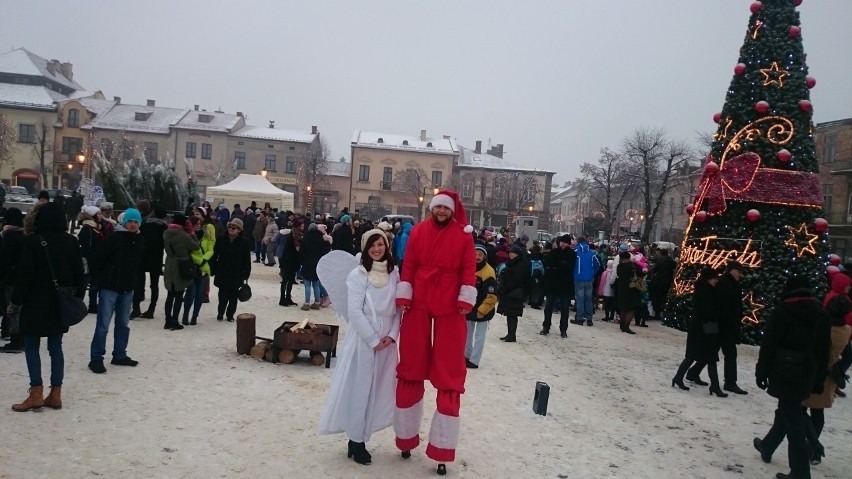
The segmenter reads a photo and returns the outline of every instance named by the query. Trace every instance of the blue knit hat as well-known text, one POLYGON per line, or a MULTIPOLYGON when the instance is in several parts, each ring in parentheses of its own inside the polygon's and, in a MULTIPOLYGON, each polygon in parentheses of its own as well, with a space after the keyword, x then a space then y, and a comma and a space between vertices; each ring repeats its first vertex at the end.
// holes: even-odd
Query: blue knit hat
POLYGON ((341 223, 345 223, 351 220, 350 216, 346 215, 342 215, 339 219, 340 224, 341 223))
POLYGON ((130 208, 124 212, 121 225, 124 226, 129 222, 134 221, 141 224, 142 221, 141 214, 138 210, 134 208, 130 208))

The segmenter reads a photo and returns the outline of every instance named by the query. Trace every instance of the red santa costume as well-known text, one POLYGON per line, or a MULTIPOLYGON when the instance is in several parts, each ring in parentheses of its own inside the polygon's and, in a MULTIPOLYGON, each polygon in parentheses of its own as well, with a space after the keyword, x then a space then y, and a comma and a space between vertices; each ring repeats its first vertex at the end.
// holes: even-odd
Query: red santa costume
POLYGON ((456 191, 442 190, 431 201, 429 210, 441 204, 454 212, 449 223, 441 226, 432 217, 419 223, 411 230, 405 253, 405 264, 397 290, 397 304, 409 308, 402 319, 399 345, 400 359, 397 369, 396 409, 394 420, 397 447, 405 454, 420 444, 420 427, 423 411, 424 382, 427 378, 437 390, 437 409, 433 415, 426 452, 427 456, 442 463, 454 461, 459 434, 460 395, 464 393, 466 370, 464 352, 467 325, 463 311, 471 311, 476 301, 475 274, 476 269, 471 226, 467 222, 467 217, 456 191))

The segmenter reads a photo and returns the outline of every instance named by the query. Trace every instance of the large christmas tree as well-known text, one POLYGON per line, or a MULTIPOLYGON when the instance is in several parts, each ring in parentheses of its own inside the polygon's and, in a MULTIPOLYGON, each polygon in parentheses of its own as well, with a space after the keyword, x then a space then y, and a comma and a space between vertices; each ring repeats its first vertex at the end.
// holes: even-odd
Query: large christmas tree
POLYGON ((738 260, 747 271, 741 283, 745 292, 742 342, 759 344, 765 322, 777 301, 785 279, 793 275, 807 277, 820 294, 825 291, 827 258, 826 222, 822 217, 822 196, 813 137, 812 110, 808 92, 816 83, 808 74, 798 10, 801 0, 765 0, 751 3, 749 24, 722 111, 713 117, 719 125, 696 195, 687 209, 689 216, 665 320, 668 325, 684 330, 692 313, 691 295, 695 278, 702 267, 723 268, 729 260, 738 260))

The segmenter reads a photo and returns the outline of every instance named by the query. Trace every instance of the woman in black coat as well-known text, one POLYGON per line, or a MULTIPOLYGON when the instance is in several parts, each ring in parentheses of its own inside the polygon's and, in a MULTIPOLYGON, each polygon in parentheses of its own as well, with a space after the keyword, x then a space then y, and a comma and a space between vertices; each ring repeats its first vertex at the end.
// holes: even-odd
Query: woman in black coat
POLYGON ((279 305, 287 307, 298 304, 292 300, 292 288, 296 281, 296 274, 300 267, 301 263, 300 251, 302 246, 304 226, 301 219, 297 219, 293 222, 292 229, 285 235, 283 250, 280 260, 282 281, 280 287, 280 294, 279 305))
POLYGON ((321 305, 321 299, 320 284, 317 272, 317 266, 320 259, 331 250, 328 242, 323 239, 323 234, 317 227, 316 223, 311 223, 305 235, 299 252, 301 259, 301 274, 304 281, 305 295, 305 302, 301 309, 303 310, 314 309, 320 309, 321 305), (314 303, 311 305, 311 294, 313 291, 314 303))
POLYGON ((213 256, 211 260, 212 271, 215 276, 214 284, 218 289, 218 307, 217 320, 221 321, 226 317, 229 322, 233 322, 237 306, 239 289, 249 278, 251 271, 251 248, 248 240, 242 233, 242 220, 234 219, 228 222, 228 233, 216 240, 213 256))
POLYGON ((753 444, 765 462, 771 462, 771 456, 786 436, 788 443, 788 459, 791 470, 789 475, 779 473, 776 477, 811 478, 805 427, 808 419, 800 403, 812 393, 819 394, 823 392, 831 344, 830 319, 805 278, 793 276, 788 279, 782 291, 781 300, 769 317, 761 344, 756 371, 756 383, 762 389, 768 389, 768 393, 779 400, 772 427, 763 439, 755 438, 753 444))
POLYGON ((718 360, 718 324, 719 318, 718 303, 715 293, 715 286, 719 279, 717 272, 710 268, 703 268, 695 282, 693 296, 693 315, 688 324, 686 349, 685 358, 680 365, 676 374, 672 381, 672 387, 676 385, 684 390, 690 390, 683 382, 684 377, 693 363, 700 363, 702 368, 707 365, 711 381, 710 392, 721 397, 727 396, 720 388, 716 364, 718 360))
POLYGON ((32 234, 25 237, 22 254, 16 269, 16 279, 7 313, 19 315, 21 333, 24 339, 25 356, 30 379, 30 395, 24 402, 12 406, 13 410, 21 412, 46 406, 61 410, 61 388, 64 377, 64 356, 62 348, 62 337, 69 330, 61 322, 58 295, 51 269, 51 263, 59 286, 77 288, 77 296, 82 298, 84 293, 83 266, 79 243, 75 237, 67 233, 64 212, 56 203, 46 203, 35 212, 32 234), (43 398, 43 385, 41 373, 40 337, 47 337, 47 346, 51 359, 50 396, 43 398))
POLYGON ((506 336, 499 338, 505 342, 516 342, 516 333, 519 316, 523 315, 524 300, 529 287, 530 274, 528 265, 523 259, 523 253, 520 246, 514 245, 509 252, 509 259, 501 276, 498 293, 499 301, 497 312, 506 316, 508 331, 506 336))
POLYGON ((617 267, 616 272, 617 277, 615 282, 616 302, 619 313, 620 321, 620 330, 629 334, 636 334, 628 327, 633 319, 636 310, 641 304, 641 291, 630 287, 630 283, 633 276, 641 277, 642 273, 640 268, 632 261, 630 253, 626 251, 622 251, 619 255, 620 262, 617 267))
POLYGON ((553 312, 558 301, 560 305, 560 331, 563 338, 567 336, 570 312, 569 308, 571 299, 574 295, 574 284, 573 273, 576 261, 576 252, 570 248, 572 240, 571 235, 564 235, 558 239, 550 252, 544 258, 545 273, 542 282, 542 290, 545 296, 544 313, 544 320, 542 326, 541 335, 549 334, 553 312))

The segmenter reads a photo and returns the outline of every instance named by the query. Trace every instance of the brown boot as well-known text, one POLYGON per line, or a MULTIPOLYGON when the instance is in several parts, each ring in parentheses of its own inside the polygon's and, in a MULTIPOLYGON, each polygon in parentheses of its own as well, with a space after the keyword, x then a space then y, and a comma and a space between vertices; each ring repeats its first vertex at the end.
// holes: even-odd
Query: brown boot
POLYGON ((12 405, 12 409, 17 412, 25 412, 32 409, 39 410, 44 406, 43 391, 43 386, 34 386, 29 389, 29 395, 27 399, 21 403, 12 405))
POLYGON ((50 387, 50 392, 48 396, 44 398, 44 406, 47 407, 58 410, 58 409, 62 409, 61 390, 61 386, 50 387))

